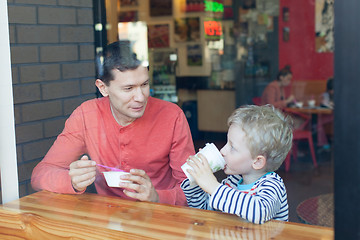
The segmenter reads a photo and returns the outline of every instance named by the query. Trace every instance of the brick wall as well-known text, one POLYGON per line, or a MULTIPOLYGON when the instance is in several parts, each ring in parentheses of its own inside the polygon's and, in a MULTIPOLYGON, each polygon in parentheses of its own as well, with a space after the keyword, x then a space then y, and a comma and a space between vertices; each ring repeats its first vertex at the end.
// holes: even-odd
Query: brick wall
POLYGON ((95 97, 94 33, 92 0, 8 0, 8 8, 12 69, 15 117, 19 184, 20 197, 33 193, 30 183, 31 174, 34 167, 43 157, 49 149, 56 137, 63 129, 65 120, 78 105, 85 100, 95 97))

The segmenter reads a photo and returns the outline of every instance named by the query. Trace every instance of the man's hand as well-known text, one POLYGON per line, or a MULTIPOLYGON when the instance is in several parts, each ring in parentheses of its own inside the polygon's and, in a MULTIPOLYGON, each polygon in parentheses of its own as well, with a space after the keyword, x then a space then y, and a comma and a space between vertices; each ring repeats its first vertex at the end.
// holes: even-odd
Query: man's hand
POLYGON ((214 194, 213 193, 220 184, 217 180, 212 171, 210 166, 209 165, 207 159, 201 154, 196 155, 198 156, 190 156, 188 160, 187 161, 188 165, 192 167, 192 169, 187 169, 188 173, 192 176, 200 187, 206 192, 210 194, 214 194))
POLYGON ((86 187, 90 185, 95 181, 96 169, 96 162, 94 161, 89 160, 88 156, 84 155, 85 156, 82 156, 80 160, 75 161, 70 164, 70 168, 69 175, 70 175, 73 188, 77 191, 82 191, 87 188, 86 187))
POLYGON ((128 180, 132 182, 120 182, 120 187, 125 188, 124 193, 129 197, 143 201, 158 202, 159 202, 159 197, 149 177, 145 172, 144 170, 138 169, 131 169, 130 172, 132 174, 123 175, 119 177, 124 180, 128 180))

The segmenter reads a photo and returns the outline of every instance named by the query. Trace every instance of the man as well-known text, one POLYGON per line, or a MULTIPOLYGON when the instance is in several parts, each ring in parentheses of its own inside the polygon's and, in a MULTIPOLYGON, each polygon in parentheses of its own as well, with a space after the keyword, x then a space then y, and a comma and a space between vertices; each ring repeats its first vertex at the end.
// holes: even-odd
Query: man
POLYGON ((102 195, 119 196, 125 198, 179 205, 186 205, 186 199, 179 185, 186 176, 182 171, 181 166, 189 156, 194 154, 194 148, 188 124, 183 112, 177 105, 157 99, 149 97, 149 80, 147 68, 142 66, 126 44, 119 41, 108 46, 105 56, 102 76, 96 80, 96 86, 104 97, 87 101, 82 104, 74 111, 66 122, 64 130, 58 137, 44 158, 34 169, 32 176, 32 184, 33 188, 68 194, 83 193, 94 181, 97 192, 102 195), (131 175, 121 177, 126 180, 131 182, 120 183, 118 188, 108 187, 101 172, 107 170, 97 167, 96 163, 120 168, 131 173, 131 175))

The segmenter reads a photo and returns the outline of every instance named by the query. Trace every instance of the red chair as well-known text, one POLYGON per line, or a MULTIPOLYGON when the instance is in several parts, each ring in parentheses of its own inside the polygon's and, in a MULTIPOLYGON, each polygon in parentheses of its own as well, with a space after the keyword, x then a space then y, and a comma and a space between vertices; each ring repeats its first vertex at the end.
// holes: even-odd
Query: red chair
POLYGON ((261 97, 253 97, 252 100, 253 104, 258 105, 258 106, 262 105, 261 102, 261 97))
POLYGON ((308 142, 314 167, 316 168, 318 166, 317 164, 314 147, 312 136, 311 127, 311 115, 300 113, 295 110, 292 110, 286 109, 286 112, 296 118, 296 117, 300 117, 303 121, 301 125, 295 129, 293 131, 293 145, 291 150, 287 156, 284 162, 285 162, 285 171, 288 172, 290 168, 291 160, 291 154, 293 157, 294 161, 297 161, 297 157, 298 143, 299 140, 307 140, 308 142))

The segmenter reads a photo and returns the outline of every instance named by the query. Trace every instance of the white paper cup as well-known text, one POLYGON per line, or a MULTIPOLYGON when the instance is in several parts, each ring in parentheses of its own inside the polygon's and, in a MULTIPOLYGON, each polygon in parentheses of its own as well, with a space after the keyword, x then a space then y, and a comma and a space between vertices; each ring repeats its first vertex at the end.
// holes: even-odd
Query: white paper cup
POLYGON ((108 186, 111 187, 119 187, 119 183, 122 182, 130 182, 132 181, 124 180, 120 179, 121 174, 122 175, 129 174, 131 173, 119 171, 110 171, 108 172, 103 172, 105 178, 108 186))
MULTIPOLYGON (((219 150, 217 148, 213 143, 206 143, 205 147, 200 150, 195 156, 200 153, 204 156, 205 156, 213 172, 216 172, 222 169, 224 169, 225 165, 225 161, 219 150)), ((195 181, 193 177, 187 172, 187 169, 191 169, 192 168, 186 163, 181 166, 181 167, 184 172, 189 180, 190 180, 190 183, 194 183, 195 181)))

